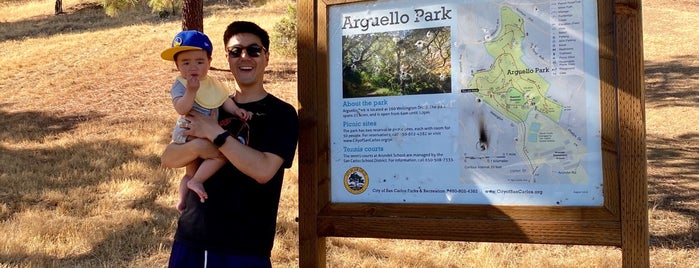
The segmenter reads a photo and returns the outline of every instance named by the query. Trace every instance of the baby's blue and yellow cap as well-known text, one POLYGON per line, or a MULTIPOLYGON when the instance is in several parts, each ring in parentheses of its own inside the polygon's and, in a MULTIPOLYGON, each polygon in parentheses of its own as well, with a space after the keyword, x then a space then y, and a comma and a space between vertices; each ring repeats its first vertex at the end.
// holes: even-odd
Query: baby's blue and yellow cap
POLYGON ((161 54, 161 58, 165 60, 174 61, 174 56, 178 53, 183 51, 196 50, 202 50, 206 51, 208 55, 211 55, 213 48, 212 44, 209 38, 204 33, 194 30, 186 30, 179 33, 174 37, 172 42, 171 47, 165 50, 161 54))

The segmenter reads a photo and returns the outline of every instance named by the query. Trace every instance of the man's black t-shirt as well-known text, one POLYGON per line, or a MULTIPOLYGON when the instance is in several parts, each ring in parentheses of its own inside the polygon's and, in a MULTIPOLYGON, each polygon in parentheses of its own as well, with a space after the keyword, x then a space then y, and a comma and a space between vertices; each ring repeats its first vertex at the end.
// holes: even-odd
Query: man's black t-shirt
POLYGON ((253 117, 246 124, 221 109, 219 119, 222 126, 240 141, 257 150, 274 154, 284 158, 284 164, 267 184, 260 184, 240 171, 229 162, 204 183, 208 198, 205 203, 200 203, 197 195, 190 190, 187 195, 186 206, 179 219, 175 239, 191 247, 229 254, 266 257, 270 256, 274 240, 278 207, 285 168, 291 167, 295 153, 298 136, 298 117, 294 107, 270 94, 257 102, 237 104, 242 108, 253 113, 253 117))

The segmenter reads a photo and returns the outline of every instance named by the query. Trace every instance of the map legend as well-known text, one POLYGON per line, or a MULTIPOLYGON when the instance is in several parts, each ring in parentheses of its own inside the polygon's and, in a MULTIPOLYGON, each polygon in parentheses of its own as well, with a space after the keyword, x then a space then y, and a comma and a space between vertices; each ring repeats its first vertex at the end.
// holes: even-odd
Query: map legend
POLYGON ((582 67, 580 61, 582 57, 584 41, 582 38, 583 34, 582 0, 555 0, 551 2, 551 16, 550 20, 551 30, 551 55, 553 67, 552 75, 566 75, 573 74, 580 75, 582 71, 582 67))

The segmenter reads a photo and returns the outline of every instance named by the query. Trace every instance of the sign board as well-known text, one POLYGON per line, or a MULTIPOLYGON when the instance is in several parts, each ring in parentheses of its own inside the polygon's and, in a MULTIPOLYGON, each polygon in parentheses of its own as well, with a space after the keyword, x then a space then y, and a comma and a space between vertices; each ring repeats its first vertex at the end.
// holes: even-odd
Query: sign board
POLYGON ((331 182, 331 202, 347 202, 521 205, 598 206, 603 203, 600 92, 597 5, 580 1, 521 1, 514 5, 504 5, 498 1, 441 1, 423 1, 417 6, 408 1, 338 5, 329 7, 328 44, 330 101, 331 177, 345 180, 331 182))
POLYGON ((632 246, 624 241, 647 240, 644 120, 636 117, 643 106, 640 6, 579 0, 521 1, 450 0, 432 1, 308 1, 298 1, 300 133, 299 162, 300 266, 324 266, 324 238, 330 236, 427 239, 466 241, 615 245, 627 250, 624 261, 647 266, 647 242, 632 246), (627 61, 624 72, 618 68, 621 60, 627 61), (630 27, 623 34, 618 27, 630 27))

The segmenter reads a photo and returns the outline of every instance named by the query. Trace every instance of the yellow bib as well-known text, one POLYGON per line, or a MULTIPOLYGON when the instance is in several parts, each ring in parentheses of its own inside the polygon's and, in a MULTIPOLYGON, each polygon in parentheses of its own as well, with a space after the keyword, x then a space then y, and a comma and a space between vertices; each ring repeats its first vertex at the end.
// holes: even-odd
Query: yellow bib
MULTIPOLYGON (((208 76, 204 77, 206 78, 200 80, 200 87, 196 94, 195 99, 196 103, 205 108, 210 109, 218 108, 225 102, 229 95, 229 92, 225 85, 224 85, 216 79, 208 76)), ((183 77, 180 76, 176 78, 187 88, 187 80, 183 77)))

